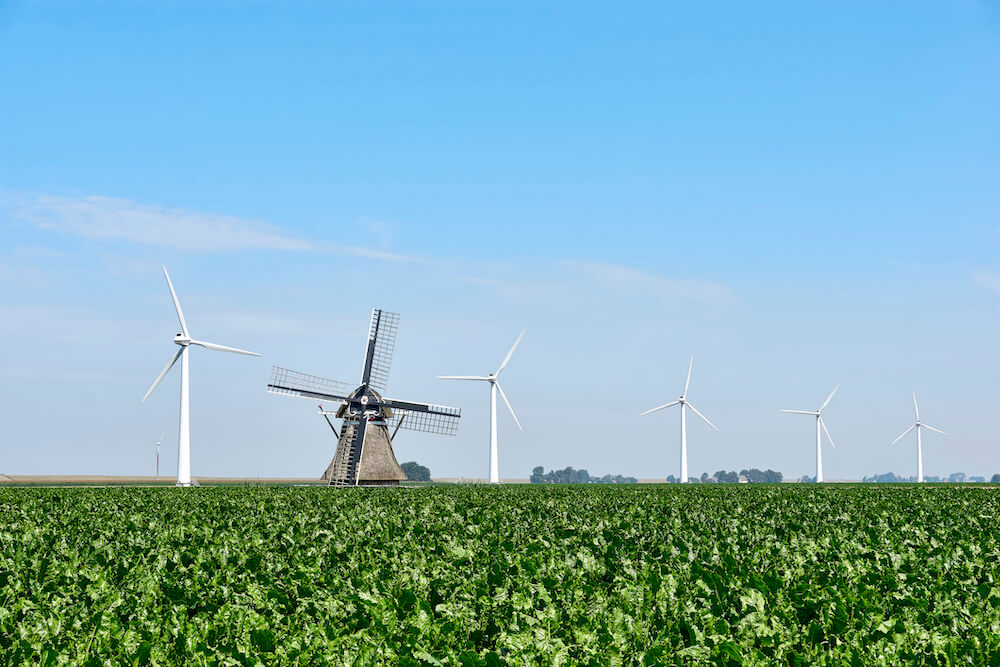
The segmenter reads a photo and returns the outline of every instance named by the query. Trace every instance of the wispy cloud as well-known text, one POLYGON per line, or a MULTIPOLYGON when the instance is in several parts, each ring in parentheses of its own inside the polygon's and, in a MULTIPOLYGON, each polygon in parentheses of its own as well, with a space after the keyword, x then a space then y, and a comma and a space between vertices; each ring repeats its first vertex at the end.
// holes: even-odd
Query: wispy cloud
POLYGON ((5 199, 13 215, 40 228, 88 239, 125 242, 199 252, 229 252, 247 250, 264 250, 329 253, 386 261, 417 261, 413 258, 371 248, 357 247, 299 238, 272 224, 238 217, 139 203, 125 199, 94 195, 75 197, 38 195, 5 199))
POLYGON ((986 290, 995 293, 1000 294, 1000 273, 984 269, 979 269, 973 273, 972 277, 973 283, 986 290))
POLYGON ((601 286, 641 293, 657 294, 681 300, 700 301, 726 301, 731 300, 735 297, 729 287, 719 282, 704 280, 676 279, 667 278, 625 266, 611 264, 566 260, 563 264, 572 273, 601 286))

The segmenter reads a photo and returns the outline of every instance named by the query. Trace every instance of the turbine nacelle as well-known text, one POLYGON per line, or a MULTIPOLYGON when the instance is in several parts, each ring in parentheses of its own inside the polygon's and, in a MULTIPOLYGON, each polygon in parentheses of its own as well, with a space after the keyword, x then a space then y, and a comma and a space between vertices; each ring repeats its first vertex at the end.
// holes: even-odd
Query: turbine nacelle
POLYGON ((187 336, 182 333, 177 333, 174 338, 174 343, 183 346, 187 346, 191 344, 192 340, 189 336, 187 336))

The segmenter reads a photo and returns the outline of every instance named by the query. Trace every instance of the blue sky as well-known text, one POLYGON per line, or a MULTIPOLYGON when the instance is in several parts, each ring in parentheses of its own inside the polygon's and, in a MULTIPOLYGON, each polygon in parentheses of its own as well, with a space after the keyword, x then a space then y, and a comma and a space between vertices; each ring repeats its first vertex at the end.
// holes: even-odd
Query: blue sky
POLYGON ((691 472, 770 466, 794 477, 813 472, 812 426, 778 408, 813 409, 841 382, 826 419, 839 447, 823 455, 827 478, 915 471, 914 443, 887 444, 912 422, 910 391, 917 391, 924 420, 953 434, 925 438, 926 474, 999 472, 1000 326, 1000 11, 991 3, 953 2, 630 5, 495 3, 0 3, 0 332, 3 336, 0 472, 11 474, 149 474, 154 441, 164 431, 163 469, 174 471, 178 377, 171 376, 143 406, 138 401, 172 352, 176 322, 159 266, 169 267, 194 336, 261 352, 261 360, 196 350, 192 355, 192 471, 199 475, 319 476, 333 453, 332 438, 310 403, 263 392, 272 363, 352 382, 359 374, 368 313, 374 305, 402 313, 389 395, 461 406, 464 418, 455 439, 406 433, 396 444, 400 460, 417 459, 441 477, 486 475, 489 395, 484 386, 436 381, 437 374, 482 374, 494 369, 522 327, 528 332, 504 376, 504 386, 526 430, 501 415, 501 476, 525 477, 536 464, 657 478, 678 472, 677 412, 637 415, 680 394, 689 355, 696 356, 690 398, 722 431, 689 423, 691 472))

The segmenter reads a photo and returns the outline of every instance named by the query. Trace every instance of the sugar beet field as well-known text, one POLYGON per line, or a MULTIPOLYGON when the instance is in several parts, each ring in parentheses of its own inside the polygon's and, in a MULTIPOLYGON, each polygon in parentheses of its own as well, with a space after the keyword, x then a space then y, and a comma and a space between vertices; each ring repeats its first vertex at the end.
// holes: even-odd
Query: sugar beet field
POLYGON ((949 486, 631 486, 460 487, 335 491, 313 488, 98 489, 0 489, 0 661, 4 664, 410 664, 414 665, 685 664, 1000 664, 1000 552, 997 489, 949 486))

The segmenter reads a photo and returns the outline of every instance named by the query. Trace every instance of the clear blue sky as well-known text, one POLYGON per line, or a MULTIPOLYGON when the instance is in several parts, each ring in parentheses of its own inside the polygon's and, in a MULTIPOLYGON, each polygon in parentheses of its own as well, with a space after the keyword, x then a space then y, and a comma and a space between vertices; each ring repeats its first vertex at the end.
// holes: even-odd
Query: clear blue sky
POLYGON ((581 3, 126 3, 0 3, 0 392, 0 472, 12 474, 142 474, 151 472, 153 443, 164 430, 163 469, 174 472, 178 377, 171 376, 143 406, 139 400, 171 353, 176 323, 159 265, 169 266, 194 336, 262 352, 262 360, 197 350, 192 353, 192 471, 197 475, 319 476, 333 453, 332 437, 310 403, 263 392, 272 363, 352 382, 358 377, 369 309, 376 305, 403 314, 389 395, 463 407, 458 437, 400 436, 397 454, 429 465, 437 477, 487 474, 488 391, 483 386, 435 381, 437 374, 482 374, 494 369, 521 328, 528 330, 503 382, 526 430, 501 415, 501 476, 524 478, 535 464, 658 478, 678 472, 677 412, 637 415, 680 394, 689 355, 696 356, 690 398, 722 431, 689 423, 691 472, 770 466, 794 477, 814 471, 813 425, 778 408, 813 409, 841 382, 827 419, 838 447, 824 452, 827 478, 915 472, 915 443, 887 444, 912 422, 910 391, 917 391, 924 420, 954 434, 925 438, 926 474, 1000 472, 1000 122, 1000 8, 994 3, 948 1, 894 3, 638 3, 610 6, 581 3))

